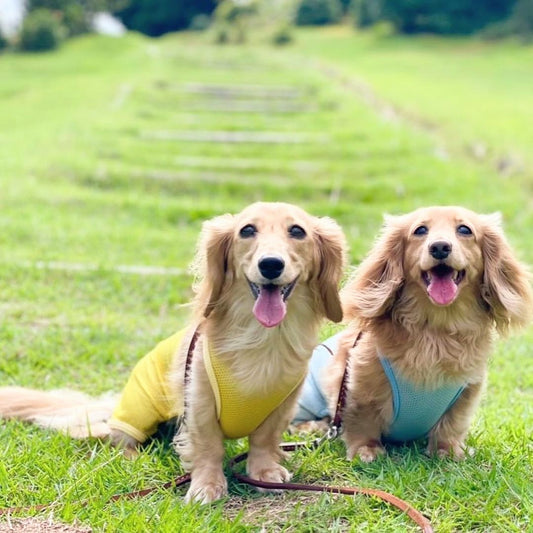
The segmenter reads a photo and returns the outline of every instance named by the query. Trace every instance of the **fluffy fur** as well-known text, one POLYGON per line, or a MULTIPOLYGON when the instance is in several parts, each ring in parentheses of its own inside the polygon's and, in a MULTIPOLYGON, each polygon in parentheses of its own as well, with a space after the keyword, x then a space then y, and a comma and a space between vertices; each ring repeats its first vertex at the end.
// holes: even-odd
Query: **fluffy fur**
MULTIPOLYGON (((194 317, 199 326, 200 336, 193 355, 189 381, 186 391, 186 424, 175 440, 176 448, 192 478, 186 500, 207 503, 222 497, 228 489, 222 466, 224 452, 223 435, 216 417, 215 400, 202 357, 202 346, 205 341, 231 367, 244 390, 268 391, 274 384, 293 380, 304 372, 316 341, 321 320, 326 317, 337 322, 343 318, 337 287, 343 271, 345 255, 344 236, 338 225, 330 218, 317 218, 292 205, 280 203, 256 203, 236 215, 224 215, 204 223, 195 263, 197 277, 194 317), (293 287, 286 301, 286 315, 277 327, 265 327, 254 315, 254 283, 256 288, 293 287), (274 271, 282 265, 281 271, 268 273, 260 266, 265 257, 279 260, 274 271)), ((92 409, 84 397, 47 393, 11 387, 0 389, 0 416, 24 419, 59 429, 71 429, 92 420, 92 409), (65 404, 73 405, 73 409, 65 409, 65 404)), ((250 450, 247 469, 250 476, 260 480, 279 482, 289 479, 289 472, 278 463, 282 457, 278 446, 281 435, 289 423, 298 393, 297 389, 249 436, 250 450)), ((183 385, 184 361, 189 342, 184 342, 176 355, 171 380, 177 391, 183 385)), ((132 449, 137 443, 131 438, 113 429, 111 440, 132 449)), ((106 435, 105 422, 108 412, 96 416, 104 425, 97 436, 106 435)))
POLYGON ((392 415, 392 391, 378 357, 378 350, 387 357, 399 372, 413 383, 430 389, 445 384, 466 383, 466 388, 456 403, 441 418, 429 434, 428 451, 432 454, 462 458, 465 451, 464 442, 486 378, 488 357, 493 343, 494 329, 504 335, 512 328, 526 325, 531 318, 532 298, 527 269, 517 261, 502 232, 499 214, 481 215, 460 207, 430 207, 417 210, 407 215, 387 218, 382 235, 341 293, 345 317, 351 322, 341 340, 337 356, 332 359, 324 387, 333 410, 346 362, 349 368, 348 391, 343 420, 347 458, 359 457, 368 463, 385 451, 380 440, 390 426, 392 415), (440 276, 448 276, 443 297, 429 285, 440 276), (363 332, 360 342, 352 347, 359 330, 363 332), (457 291, 450 290, 451 280, 457 291))

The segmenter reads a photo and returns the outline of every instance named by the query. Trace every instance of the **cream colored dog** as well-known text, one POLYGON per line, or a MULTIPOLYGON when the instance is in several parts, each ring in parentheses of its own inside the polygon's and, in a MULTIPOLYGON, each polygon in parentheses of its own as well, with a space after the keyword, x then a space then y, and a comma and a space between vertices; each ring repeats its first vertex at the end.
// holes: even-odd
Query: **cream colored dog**
POLYGON ((109 402, 92 403, 77 393, 62 392, 54 394, 13 387, 0 389, 0 416, 18 418, 69 431, 79 437, 109 435, 114 442, 132 449, 156 429, 157 423, 185 412, 185 422, 175 440, 177 449, 192 478, 187 500, 207 503, 226 495, 227 485, 222 468, 224 438, 249 437, 248 475, 256 479, 277 482, 288 480, 291 476, 280 463, 282 455, 278 446, 282 433, 288 426, 317 336, 321 321, 326 317, 338 323, 343 316, 337 290, 345 259, 345 239, 338 225, 330 219, 312 217, 297 206, 281 203, 258 203, 245 208, 240 214, 220 216, 204 224, 195 266, 198 277, 192 325, 162 343, 138 364, 126 387, 109 421, 109 402), (184 389, 184 365, 188 350, 192 352, 188 383, 184 389), (199 335, 191 351, 191 339, 195 330, 199 335))
POLYGON ((495 330, 504 335, 510 329, 528 324, 532 313, 532 296, 527 270, 515 257, 502 232, 499 215, 481 215, 460 207, 430 207, 420 209, 403 216, 388 218, 381 237, 342 292, 344 313, 351 323, 340 339, 337 353, 323 373, 326 377, 325 389, 333 412, 345 366, 348 365, 348 387, 343 422, 348 459, 357 456, 368 463, 384 452, 381 440, 403 441, 429 436, 428 451, 439 456, 450 455, 457 459, 464 457, 465 439, 486 378, 488 358, 492 348, 495 330), (441 403, 436 415, 431 409, 438 396, 441 403))

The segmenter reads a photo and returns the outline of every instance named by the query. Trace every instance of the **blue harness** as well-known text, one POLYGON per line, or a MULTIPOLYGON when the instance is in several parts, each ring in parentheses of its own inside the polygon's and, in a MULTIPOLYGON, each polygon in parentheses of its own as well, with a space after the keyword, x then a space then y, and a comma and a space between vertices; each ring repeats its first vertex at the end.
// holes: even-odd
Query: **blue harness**
POLYGON ((442 416, 447 412, 460 396, 464 389, 464 385, 446 385, 434 390, 418 388, 395 372, 390 362, 380 354, 380 361, 391 386, 393 398, 393 417, 391 425, 384 436, 388 441, 403 442, 425 437, 442 416))
MULTIPOLYGON (((387 441, 402 442, 425 437, 442 416, 447 412, 460 396, 464 389, 464 385, 448 385, 432 390, 418 388, 395 372, 391 362, 380 354, 380 360, 391 387, 393 406, 393 422, 384 437, 387 441)), ((301 423, 307 421, 321 419, 327 416, 331 416, 327 403, 320 386, 320 381, 326 366, 332 355, 336 353, 341 332, 323 342, 316 347, 312 355, 309 368, 298 402, 298 411, 293 419, 293 423, 301 423)))

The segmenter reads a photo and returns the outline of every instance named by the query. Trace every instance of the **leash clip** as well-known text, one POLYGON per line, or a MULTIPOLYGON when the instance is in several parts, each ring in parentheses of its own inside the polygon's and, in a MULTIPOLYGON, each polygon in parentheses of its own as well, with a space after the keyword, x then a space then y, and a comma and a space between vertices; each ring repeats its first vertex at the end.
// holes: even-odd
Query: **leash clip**
POLYGON ((333 440, 340 436, 342 432, 342 428, 333 424, 331 425, 330 425, 326 434, 327 439, 329 440, 333 440))
POLYGON ((335 439, 341 435, 342 433, 342 427, 340 427, 334 424, 330 424, 326 433, 319 439, 318 444, 322 444, 327 441, 331 441, 335 439))

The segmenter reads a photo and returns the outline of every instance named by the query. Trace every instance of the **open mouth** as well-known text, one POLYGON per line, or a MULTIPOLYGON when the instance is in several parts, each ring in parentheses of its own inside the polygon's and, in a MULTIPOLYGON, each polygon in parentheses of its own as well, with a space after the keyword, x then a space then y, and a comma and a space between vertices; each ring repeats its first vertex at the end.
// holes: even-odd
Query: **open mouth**
POLYGON ((285 285, 276 285, 271 283, 262 285, 254 283, 249 280, 247 280, 250 286, 254 299, 258 300, 258 298, 264 290, 268 293, 273 293, 279 291, 281 296, 284 301, 289 297, 296 283, 297 278, 292 282, 285 285))
POLYGON ((445 306, 453 302, 457 295, 459 285, 465 277, 466 270, 456 270, 445 264, 440 264, 426 271, 422 271, 422 278, 427 288, 428 295, 436 304, 445 306))
POLYGON ((255 317, 264 327, 273 327, 279 324, 284 318, 286 314, 286 301, 291 294, 296 284, 298 278, 288 284, 284 285, 277 285, 272 283, 264 284, 258 284, 247 280, 255 300, 253 311, 255 317))

